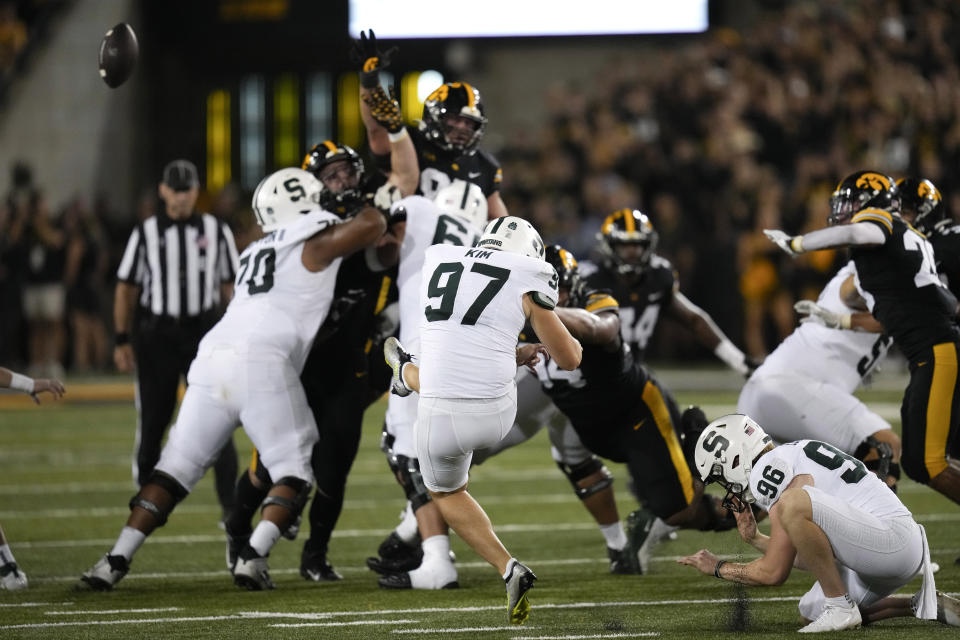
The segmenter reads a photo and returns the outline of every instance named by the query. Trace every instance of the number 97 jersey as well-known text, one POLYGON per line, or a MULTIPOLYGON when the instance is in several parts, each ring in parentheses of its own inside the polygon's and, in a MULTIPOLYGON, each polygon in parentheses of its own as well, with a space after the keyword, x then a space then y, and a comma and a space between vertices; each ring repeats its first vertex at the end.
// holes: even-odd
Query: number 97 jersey
POLYGON ((806 474, 813 476, 813 485, 825 493, 882 519, 911 514, 894 493, 873 473, 867 470, 863 462, 824 442, 813 440, 801 440, 778 446, 760 457, 753 466, 750 476, 750 489, 759 507, 769 511, 796 476, 806 474))
POLYGON ((516 373, 516 347, 526 319, 522 304, 523 296, 530 291, 537 304, 551 309, 556 304, 558 279, 555 269, 543 260, 505 251, 434 244, 426 250, 420 293, 421 316, 420 397, 485 399, 502 397, 512 390, 516 373))

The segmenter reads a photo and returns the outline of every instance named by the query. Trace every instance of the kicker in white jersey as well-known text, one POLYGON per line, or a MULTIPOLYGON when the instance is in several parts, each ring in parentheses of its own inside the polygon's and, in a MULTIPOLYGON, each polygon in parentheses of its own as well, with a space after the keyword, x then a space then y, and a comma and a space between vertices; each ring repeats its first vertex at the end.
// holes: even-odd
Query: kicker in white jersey
POLYGON ((421 313, 421 354, 420 397, 495 398, 504 396, 514 388, 517 338, 527 320, 522 305, 523 295, 529 292, 539 296, 544 303, 554 306, 558 298, 556 270, 546 262, 522 255, 489 249, 434 245, 426 251, 420 294, 421 313), (458 325, 473 325, 475 330, 467 332, 459 331, 458 325))

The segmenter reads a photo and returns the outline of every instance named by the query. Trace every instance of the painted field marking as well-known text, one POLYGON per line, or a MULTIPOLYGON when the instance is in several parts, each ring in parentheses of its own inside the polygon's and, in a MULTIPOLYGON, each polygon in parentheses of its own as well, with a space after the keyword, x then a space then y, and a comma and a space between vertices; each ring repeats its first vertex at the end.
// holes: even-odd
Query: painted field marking
POLYGON ((287 623, 277 623, 268 625, 269 627, 280 628, 322 627, 329 627, 333 626, 338 627, 352 625, 385 625, 408 624, 416 624, 421 621, 415 620, 400 620, 379 619, 375 620, 369 620, 347 621, 325 622, 287 623))
POLYGON ((165 607, 161 608, 143 608, 123 609, 101 610, 87 610, 65 611, 46 611, 44 615, 108 615, 138 613, 154 613, 170 611, 180 611, 181 607, 165 607))
POLYGON ((589 635, 565 635, 543 636, 514 636, 513 640, 577 640, 600 639, 630 638, 641 637, 656 637, 660 635, 658 632, 635 632, 631 633, 597 634, 589 635))
MULTIPOLYGON (((448 628, 424 629, 396 629, 392 630, 392 634, 428 634, 451 633, 486 632, 516 631, 516 626, 512 626, 484 627, 448 628)), ((539 628, 535 626, 526 627, 527 630, 539 628)))

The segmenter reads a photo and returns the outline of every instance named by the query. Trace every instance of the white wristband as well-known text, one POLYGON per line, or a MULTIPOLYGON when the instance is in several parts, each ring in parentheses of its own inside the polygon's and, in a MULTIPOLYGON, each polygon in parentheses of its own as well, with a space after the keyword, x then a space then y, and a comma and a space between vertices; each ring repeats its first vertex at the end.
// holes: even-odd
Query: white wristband
POLYGON ((11 372, 11 377, 10 388, 30 394, 34 393, 35 385, 34 380, 27 376, 15 372, 11 372))
POLYGON ((388 132, 388 138, 391 143, 399 142, 409 135, 406 126, 399 131, 395 133, 388 132))
POLYGON ((748 372, 745 361, 745 354, 741 351, 728 339, 724 339, 714 348, 714 354, 731 368, 744 375, 748 372))

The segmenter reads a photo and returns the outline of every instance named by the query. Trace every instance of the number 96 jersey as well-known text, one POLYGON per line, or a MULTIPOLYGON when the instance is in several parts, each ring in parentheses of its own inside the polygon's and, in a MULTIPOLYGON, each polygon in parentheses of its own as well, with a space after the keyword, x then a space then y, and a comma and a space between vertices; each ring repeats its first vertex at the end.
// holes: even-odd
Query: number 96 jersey
POLYGON ((910 515, 909 511, 889 488, 859 460, 824 442, 813 440, 800 440, 778 446, 760 457, 753 466, 750 476, 750 488, 758 506, 769 511, 796 475, 810 474, 813 478, 813 485, 825 493, 882 519, 910 515))
POLYGON ((326 211, 316 210, 252 243, 241 253, 234 295, 223 317, 206 335, 200 343, 199 353, 217 346, 230 346, 234 351, 290 359, 297 371, 301 372, 318 329, 327 315, 334 295, 337 275, 342 258, 337 258, 326 268, 318 272, 310 272, 301 261, 304 242, 314 235, 342 221, 339 217, 326 211))
POLYGON ((543 260, 504 251, 437 244, 426 249, 420 293, 421 316, 420 397, 481 399, 503 397, 513 388, 516 371, 516 347, 526 319, 522 304, 523 296, 529 292, 540 305, 551 309, 557 302, 558 277, 554 268, 543 260))

